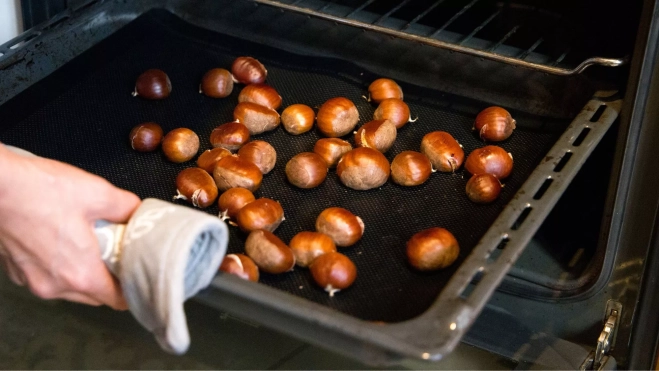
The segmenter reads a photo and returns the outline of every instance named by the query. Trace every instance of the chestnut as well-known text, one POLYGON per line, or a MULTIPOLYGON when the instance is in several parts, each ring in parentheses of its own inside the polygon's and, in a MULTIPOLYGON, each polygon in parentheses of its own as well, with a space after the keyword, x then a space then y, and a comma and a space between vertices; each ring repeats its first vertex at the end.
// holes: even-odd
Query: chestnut
POLYGON ((282 98, 275 89, 268 85, 263 83, 261 84, 251 84, 244 87, 241 91, 238 97, 238 102, 250 102, 264 106, 274 110, 276 110, 281 106, 282 98))
POLYGON ((407 122, 414 122, 418 119, 412 119, 408 105, 403 100, 396 98, 390 98, 382 100, 378 106, 374 113, 373 120, 390 120, 395 126, 398 129, 402 128, 407 122))
POLYGON ((462 147, 449 133, 441 131, 437 131, 426 134, 423 138, 421 144, 421 152, 427 156, 435 170, 443 172, 454 172, 462 165, 464 158, 464 151, 462 147))
POLYGON ((268 173, 275 167, 277 156, 275 149, 267 142, 260 140, 256 140, 246 144, 238 150, 238 155, 242 158, 255 164, 264 175, 268 173))
POLYGON ((277 274, 293 270, 295 263, 295 257, 291 249, 279 238, 267 230, 254 230, 248 236, 245 243, 245 252, 256 264, 260 269, 268 273, 277 274))
POLYGON ((218 161, 213 172, 213 176, 219 190, 224 191, 234 187, 240 187, 245 188, 253 192, 259 188, 262 181, 262 174, 259 168, 249 161, 243 159, 236 155, 224 157, 218 161))
POLYGON ((447 230, 443 228, 435 227, 418 232, 409 239, 406 246, 406 251, 409 263, 415 268, 422 271, 429 271, 436 270, 448 267, 458 258, 459 252, 459 246, 457 241, 453 235, 447 230))
POLYGON ((344 155, 339 161, 337 167, 337 174, 343 184, 350 188, 357 190, 366 190, 382 186, 387 180, 390 174, 390 169, 389 162, 383 154, 375 149, 362 147, 354 149, 344 155))
POLYGON ((344 140, 337 138, 320 138, 313 147, 313 152, 321 156, 326 161, 328 168, 334 168, 342 156, 353 149, 351 144, 344 140))
POLYGON ((181 171, 178 175, 176 179, 177 195, 172 199, 182 199, 190 202, 194 207, 205 208, 214 203, 218 195, 218 190, 213 179, 205 170, 198 168, 188 168, 181 171))
POLYGON ((259 134, 267 131, 274 130, 280 123, 280 116, 275 110, 250 102, 240 102, 235 108, 233 113, 234 119, 247 127, 251 135, 259 134))
POLYGON ((250 132, 246 126, 239 122, 235 121, 227 123, 221 125, 212 130, 210 137, 210 141, 213 147, 222 147, 227 149, 230 151, 236 151, 250 140, 250 132))
POLYGON ((221 194, 218 200, 218 206, 221 212, 219 216, 222 220, 231 219, 235 219, 239 210, 249 203, 256 200, 252 192, 247 189, 239 187, 235 187, 227 190, 221 194))
POLYGON ((133 149, 140 152, 150 152, 156 150, 161 143, 163 136, 163 130, 156 122, 145 122, 134 127, 131 131, 129 136, 132 150, 133 149))
POLYGON ((244 232, 248 232, 261 229, 272 232, 285 220, 283 209, 279 203, 271 199, 265 198, 260 198, 245 205, 239 210, 236 216, 236 223, 244 232))
POLYGON ((178 128, 167 133, 162 142, 162 150, 168 160, 177 163, 185 162, 193 158, 198 152, 200 144, 199 138, 196 133, 189 129, 185 128, 178 128))
POLYGON ((205 73, 199 87, 199 93, 202 93, 209 97, 216 98, 224 98, 231 94, 233 90, 233 76, 228 70, 220 68, 214 68, 205 73))
POLYGON ((338 207, 330 207, 321 212, 317 218, 315 225, 316 230, 331 237, 335 244, 340 247, 346 247, 355 244, 363 235, 365 227, 361 218, 355 215, 346 209, 338 207))
POLYGON ((149 69, 141 74, 137 79, 132 96, 140 96, 146 99, 157 100, 166 98, 171 94, 172 87, 170 79, 164 71, 157 69, 149 69))
POLYGON ((213 174, 214 169, 217 163, 223 158, 227 156, 231 156, 232 154, 229 150, 219 147, 204 151, 198 158, 197 161, 197 166, 203 169, 209 173, 209 174, 213 174))
POLYGON ((237 276, 245 280, 254 282, 258 282, 259 278, 259 271, 257 266, 251 258, 243 254, 227 254, 224 258, 219 268, 220 271, 237 276))
POLYGON ((235 81, 244 84, 255 84, 262 83, 266 80, 267 74, 266 68, 257 59, 250 57, 245 56, 236 58, 232 64, 231 69, 235 81))
POLYGON ((307 132, 312 128, 315 118, 315 114, 312 108, 303 104, 294 104, 287 107, 281 114, 281 120, 285 130, 290 134, 297 135, 307 132))
POLYGON ((365 124, 355 132, 355 143, 357 147, 366 147, 375 149, 383 153, 388 151, 395 141, 397 134, 397 130, 394 124, 388 120, 374 120, 365 124))
POLYGON ((481 111, 477 116, 474 123, 474 130, 478 130, 480 138, 485 141, 502 141, 508 138, 516 127, 516 121, 513 119, 508 111, 498 106, 492 106, 481 111))
POLYGON ((376 103, 381 103, 384 99, 394 98, 398 99, 403 100, 403 94, 402 90, 398 84, 394 81, 390 79, 385 78, 377 79, 370 84, 368 89, 369 93, 369 97, 368 102, 372 101, 376 103))
POLYGON ((285 171, 288 181, 295 186, 300 188, 307 189, 316 187, 322 183, 325 179, 328 171, 327 164, 321 156, 312 152, 302 152, 290 159, 286 165, 285 171))
POLYGON ((472 151, 465 162, 465 169, 473 175, 483 174, 484 173, 491 174, 500 179, 506 179, 510 174, 513 167, 513 162, 512 155, 506 152, 503 148, 493 145, 489 145, 472 151))
POLYGON ((357 124, 359 120, 359 113, 353 102, 346 98, 342 97, 337 97, 328 100, 319 108, 316 121, 319 130, 327 137, 341 137, 351 132, 357 124))
POLYGON ((309 267, 315 282, 326 291, 328 292, 330 297, 333 297, 335 293, 352 285, 356 278, 357 270, 353 262, 346 256, 337 252, 330 252, 315 258, 309 267))
POLYGON ((492 202, 499 196, 502 186, 499 180, 493 175, 484 173, 486 174, 478 174, 471 177, 466 185, 466 193, 468 197, 472 202, 484 204, 492 202))
POLYGON ((336 246, 332 238, 325 234, 317 232, 303 231, 295 235, 290 241, 289 245, 295 256, 297 265, 301 267, 306 267, 317 257, 326 253, 336 251, 336 246))
POLYGON ((429 177, 432 170, 432 166, 429 159, 424 154, 413 151, 405 151, 398 154, 391 163, 391 176, 393 181, 399 185, 408 186, 415 186, 424 183, 429 177))

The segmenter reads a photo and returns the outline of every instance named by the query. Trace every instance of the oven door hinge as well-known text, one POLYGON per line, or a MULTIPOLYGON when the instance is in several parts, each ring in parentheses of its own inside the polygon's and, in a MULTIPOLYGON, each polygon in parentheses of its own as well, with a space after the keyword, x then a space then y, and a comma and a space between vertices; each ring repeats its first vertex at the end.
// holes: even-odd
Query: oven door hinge
POLYGON ((604 328, 598 337, 596 349, 590 352, 590 353, 580 367, 580 370, 602 370, 609 359, 609 353, 613 348, 614 346, 622 309, 622 304, 614 300, 609 300, 607 303, 604 321, 605 321, 604 328))

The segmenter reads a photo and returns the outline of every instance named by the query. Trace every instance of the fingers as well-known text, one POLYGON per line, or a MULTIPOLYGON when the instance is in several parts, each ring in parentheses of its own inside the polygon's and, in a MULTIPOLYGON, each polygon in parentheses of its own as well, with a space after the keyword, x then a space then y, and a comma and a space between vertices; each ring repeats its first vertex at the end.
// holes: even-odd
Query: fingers
POLYGON ((130 217, 140 204, 141 202, 138 196, 131 192, 109 185, 110 187, 96 204, 93 210, 91 210, 90 216, 93 220, 97 220, 101 219, 117 223, 126 223, 130 217))

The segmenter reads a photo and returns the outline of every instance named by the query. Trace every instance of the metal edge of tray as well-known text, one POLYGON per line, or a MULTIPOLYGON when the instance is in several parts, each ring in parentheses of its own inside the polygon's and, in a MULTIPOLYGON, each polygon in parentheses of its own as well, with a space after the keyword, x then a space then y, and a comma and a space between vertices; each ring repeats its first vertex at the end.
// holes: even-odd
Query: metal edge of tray
POLYGON ((305 7, 297 6, 298 1, 288 4, 273 0, 251 0, 257 3, 291 11, 305 15, 319 18, 346 25, 380 33, 399 38, 432 46, 504 63, 518 67, 526 68, 550 74, 565 76, 580 74, 589 67, 595 65, 610 67, 615 67, 623 65, 627 63, 626 58, 606 58, 597 56, 588 58, 580 63, 572 69, 563 68, 552 65, 548 65, 527 61, 521 58, 512 57, 490 51, 477 49, 459 44, 452 43, 425 36, 421 36, 398 30, 360 21, 346 17, 337 16, 318 10, 310 9, 305 7))

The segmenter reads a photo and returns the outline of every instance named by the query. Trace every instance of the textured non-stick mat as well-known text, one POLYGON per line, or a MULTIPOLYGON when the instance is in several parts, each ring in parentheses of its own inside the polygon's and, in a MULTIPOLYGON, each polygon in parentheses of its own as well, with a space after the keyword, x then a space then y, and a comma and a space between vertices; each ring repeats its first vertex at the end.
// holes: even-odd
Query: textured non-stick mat
MULTIPOLYGON (((268 82, 281 93, 285 106, 302 102, 315 108, 331 97, 346 96, 358 106, 361 125, 371 119, 375 107, 362 98, 370 82, 377 77, 349 62, 291 54, 272 46, 259 45, 194 27, 162 9, 145 14, 15 98, 0 108, 0 140, 44 156, 64 161, 105 177, 118 186, 131 190, 143 198, 152 197, 168 200, 175 194, 174 180, 178 172, 195 163, 174 164, 165 160, 161 152, 139 153, 130 149, 127 135, 133 126, 144 121, 156 121, 167 131, 179 127, 191 128, 200 135, 203 150, 210 148, 209 134, 217 125, 230 121, 241 86, 237 86, 229 98, 217 100, 198 94, 199 79, 209 68, 228 67, 238 55, 253 55, 269 68, 268 82), (150 101, 130 96, 136 77, 147 68, 160 68, 169 73, 173 86, 172 96, 162 101, 150 101)), ((514 155, 514 169, 497 201, 487 206, 475 205, 468 200, 464 191, 466 180, 461 169, 455 174, 435 173, 427 183, 407 189, 389 182, 377 190, 355 191, 342 186, 333 170, 322 185, 312 190, 297 189, 287 183, 284 172, 285 163, 297 153, 311 150, 319 135, 315 130, 299 136, 288 135, 282 128, 254 137, 270 142, 278 152, 277 166, 265 179, 255 196, 272 198, 282 203, 287 219, 275 233, 287 243, 298 231, 313 230, 315 218, 324 209, 331 206, 345 207, 363 218, 366 226, 364 238, 358 244, 340 250, 354 261, 358 269, 358 278, 353 286, 331 298, 313 283, 308 270, 296 268, 294 272, 278 275, 262 274, 261 283, 295 294, 363 319, 386 321, 401 321, 418 315, 428 308, 448 280, 561 133, 567 122, 554 122, 513 112, 520 125, 511 138, 499 144, 514 155), (445 227, 455 235, 461 247, 458 261, 448 269, 432 273, 418 273, 406 264, 405 243, 415 232, 434 226, 445 227)), ((470 129, 475 116, 487 104, 401 83, 407 102, 418 121, 402 128, 393 147, 386 155, 390 161, 403 150, 419 150, 422 135, 435 130, 448 131, 463 145, 466 155, 483 144, 470 129)), ((232 227, 229 252, 242 252, 245 236, 232 227)), ((206 211, 215 214, 219 211, 215 205, 206 211)))

